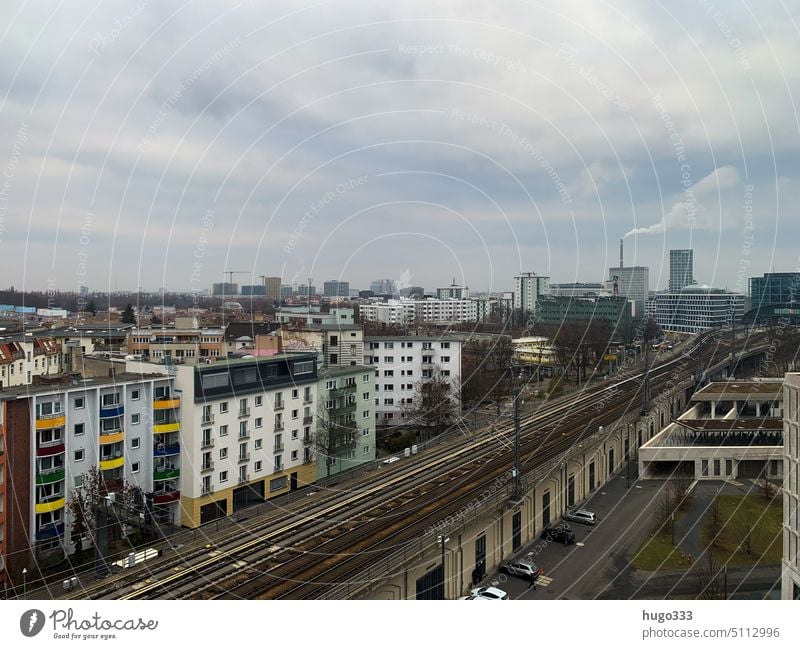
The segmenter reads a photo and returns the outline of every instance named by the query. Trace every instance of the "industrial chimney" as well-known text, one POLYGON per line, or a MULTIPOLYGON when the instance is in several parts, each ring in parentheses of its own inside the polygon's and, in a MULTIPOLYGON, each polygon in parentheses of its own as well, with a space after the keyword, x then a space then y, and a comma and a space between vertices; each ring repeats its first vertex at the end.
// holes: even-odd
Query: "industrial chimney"
POLYGON ((623 247, 624 239, 620 239, 620 268, 624 268, 624 264, 623 247))

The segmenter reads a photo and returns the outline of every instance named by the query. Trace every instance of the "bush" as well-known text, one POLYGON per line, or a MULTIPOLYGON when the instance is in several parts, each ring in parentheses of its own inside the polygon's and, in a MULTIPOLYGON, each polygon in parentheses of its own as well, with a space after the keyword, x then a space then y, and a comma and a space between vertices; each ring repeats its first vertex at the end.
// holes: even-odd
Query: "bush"
POLYGON ((406 448, 416 443, 416 434, 412 431, 404 431, 406 432, 396 434, 391 436, 386 439, 385 443, 387 451, 393 453, 404 450, 406 448))

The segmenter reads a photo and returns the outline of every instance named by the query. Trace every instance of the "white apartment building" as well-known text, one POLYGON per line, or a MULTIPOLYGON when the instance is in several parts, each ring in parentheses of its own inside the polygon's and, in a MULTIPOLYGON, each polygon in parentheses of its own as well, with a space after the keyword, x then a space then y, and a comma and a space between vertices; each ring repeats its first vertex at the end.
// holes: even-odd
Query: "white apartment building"
POLYGON ((365 338, 364 365, 373 368, 375 372, 375 413, 377 425, 390 426, 404 423, 408 401, 419 398, 417 391, 419 383, 432 376, 437 367, 450 382, 454 396, 459 394, 461 377, 461 341, 458 337, 412 336, 369 337, 365 338))
POLYGON ((745 296, 719 289, 702 286, 689 285, 676 292, 657 292, 649 300, 647 306, 647 314, 655 320, 664 330, 685 333, 697 333, 714 327, 730 327, 733 320, 740 321, 745 311, 745 296))
POLYGON ((310 325, 299 328, 286 328, 278 331, 282 341, 283 349, 287 351, 316 351, 319 355, 319 367, 346 367, 360 365, 363 361, 363 329, 358 325, 310 325))
POLYGON ((790 373, 785 375, 784 390, 784 418, 783 422, 784 438, 783 528, 783 553, 781 598, 788 600, 800 600, 800 373, 790 373))
POLYGON ((387 324, 409 324, 413 323, 416 316, 416 312, 415 305, 413 300, 402 299, 400 300, 390 300, 386 302, 367 302, 359 304, 359 317, 362 322, 369 321, 387 324))
POLYGON ((166 368, 160 365, 128 362, 129 370, 174 372, 176 391, 180 396, 181 420, 185 426, 181 446, 181 525, 194 527, 235 512, 251 504, 295 490, 317 480, 313 446, 318 398, 317 354, 312 353, 286 353, 264 358, 235 358, 193 366, 179 365, 166 368))
POLYGON ((35 377, 59 374, 63 371, 64 360, 60 341, 50 337, 41 337, 28 334, 15 334, 6 336, 0 336, 0 388, 15 386, 30 385, 35 377))
POLYGON ((532 272, 525 272, 515 277, 514 304, 514 310, 526 312, 535 313, 538 299, 540 295, 546 295, 550 293, 550 277, 542 276, 532 272))
POLYGON ((470 297, 470 291, 469 287, 455 284, 455 282, 447 287, 441 288, 437 288, 436 293, 436 298, 439 300, 455 299, 460 300, 465 299, 470 297))

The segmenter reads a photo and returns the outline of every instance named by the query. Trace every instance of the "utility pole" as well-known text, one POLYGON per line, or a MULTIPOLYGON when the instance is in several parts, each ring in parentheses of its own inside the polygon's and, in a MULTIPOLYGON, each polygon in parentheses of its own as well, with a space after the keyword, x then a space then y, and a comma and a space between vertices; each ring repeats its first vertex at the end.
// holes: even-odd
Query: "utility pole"
POLYGON ((446 598, 446 590, 445 567, 445 545, 450 539, 441 534, 437 536, 437 541, 440 545, 441 549, 441 572, 442 576, 441 581, 441 597, 444 601, 446 598))
POLYGON ((649 348, 649 337, 645 341, 645 365, 644 388, 644 401, 642 414, 646 414, 650 411, 651 403, 651 394, 650 371, 649 348))
POLYGON ((517 502, 523 499, 523 490, 521 474, 521 421, 520 404, 522 388, 522 384, 517 385, 515 374, 515 368, 512 361, 511 369, 512 389, 514 404, 514 466, 512 470, 513 485, 512 486, 512 500, 517 502))

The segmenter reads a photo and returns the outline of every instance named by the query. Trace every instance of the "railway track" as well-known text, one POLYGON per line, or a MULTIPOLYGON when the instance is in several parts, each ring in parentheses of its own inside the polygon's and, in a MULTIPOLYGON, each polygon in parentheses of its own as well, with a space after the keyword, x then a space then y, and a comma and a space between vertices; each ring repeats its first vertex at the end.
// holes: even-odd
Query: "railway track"
MULTIPOLYGON (((425 454, 415 461, 369 474, 364 484, 347 485, 347 491, 325 494, 311 503, 301 502, 297 510, 265 518, 246 532, 248 538, 242 540, 241 533, 233 534, 210 550, 202 548, 163 559, 131 586, 115 585, 104 591, 102 587, 83 597, 152 598, 244 598, 311 597, 391 548, 395 549, 453 511, 457 511, 479 489, 509 470, 510 424, 503 424, 480 438, 455 442, 425 454)), ((614 421, 637 405, 641 397, 642 372, 619 378, 608 386, 594 386, 580 394, 547 403, 523 418, 523 468, 528 468, 558 456, 602 425, 614 421), (608 402, 599 413, 593 406, 607 398, 608 402)), ((681 376, 692 373, 687 364, 700 345, 695 344, 680 356, 654 368, 650 374, 655 392, 681 367, 681 376)), ((723 343, 707 355, 713 358, 728 351, 723 343)), ((703 343, 713 342, 713 336, 706 336, 703 343)))

